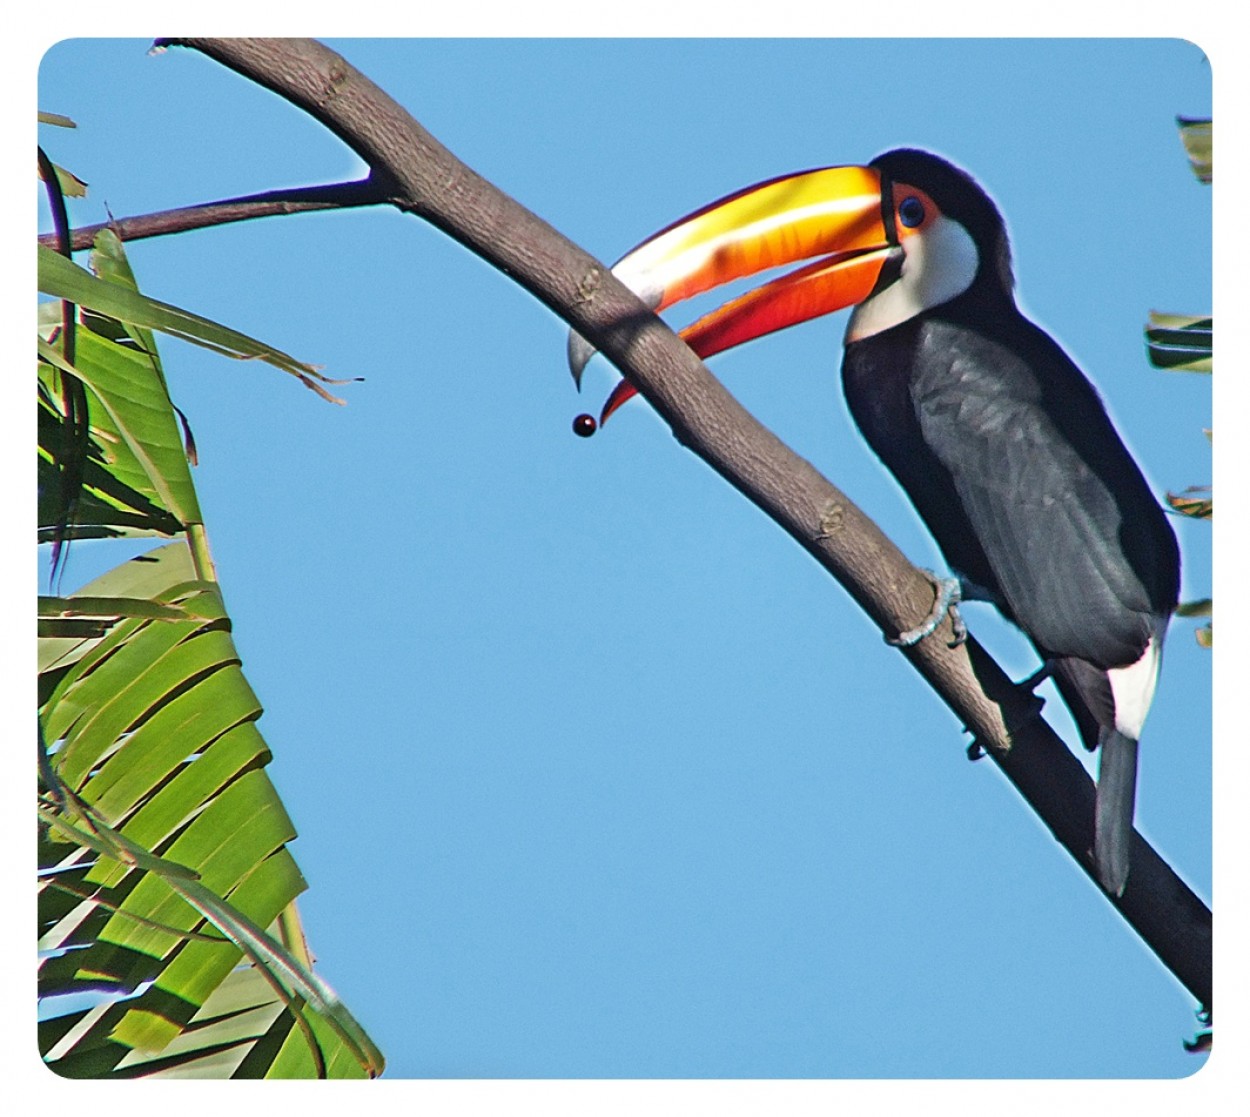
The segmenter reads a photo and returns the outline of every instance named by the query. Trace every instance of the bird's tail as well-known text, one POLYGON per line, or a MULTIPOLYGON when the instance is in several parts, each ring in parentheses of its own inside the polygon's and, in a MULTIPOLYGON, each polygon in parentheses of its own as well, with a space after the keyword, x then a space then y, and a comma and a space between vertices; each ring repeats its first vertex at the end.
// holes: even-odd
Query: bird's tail
POLYGON ((1115 896, 1122 895, 1127 880, 1132 837, 1137 765, 1138 742, 1114 730, 1105 735, 1102 741, 1096 799, 1094 856, 1097 875, 1104 888, 1115 896))

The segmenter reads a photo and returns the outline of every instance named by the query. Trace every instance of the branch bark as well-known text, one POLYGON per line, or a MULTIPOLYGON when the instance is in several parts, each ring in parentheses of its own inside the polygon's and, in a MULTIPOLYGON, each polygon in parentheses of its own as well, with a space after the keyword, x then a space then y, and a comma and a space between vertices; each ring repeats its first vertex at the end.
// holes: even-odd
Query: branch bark
MULTIPOLYGON (((381 204, 389 199, 377 181, 371 176, 358 181, 273 191, 144 215, 122 218, 73 230, 70 240, 71 249, 76 251, 92 247, 98 231, 109 227, 125 242, 270 216, 381 204)), ((56 234, 43 234, 38 241, 51 247, 57 247, 56 234)))
MULTIPOLYGON (((599 262, 460 162, 392 99, 337 54, 307 40, 185 39, 167 42, 192 47, 307 111, 358 153, 393 204, 430 222, 519 283, 592 343, 621 370, 672 428, 675 437, 791 534, 844 587, 886 635, 896 635, 927 614, 933 603, 933 585, 851 501, 740 406, 680 340, 599 262)), ((1081 868, 1094 880, 1092 856, 1094 785, 1079 762, 1037 713, 1037 699, 1014 685, 975 639, 951 649, 949 619, 935 635, 902 653, 978 740, 1081 868)), ((1131 876, 1122 897, 1107 897, 1201 1005, 1211 1008, 1211 912, 1140 835, 1134 835, 1131 876)))

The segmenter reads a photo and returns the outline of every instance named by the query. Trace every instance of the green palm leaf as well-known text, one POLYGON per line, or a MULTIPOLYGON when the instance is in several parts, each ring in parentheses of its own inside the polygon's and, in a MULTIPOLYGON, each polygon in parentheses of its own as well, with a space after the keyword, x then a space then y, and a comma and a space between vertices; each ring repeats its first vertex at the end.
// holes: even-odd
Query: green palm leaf
MULTIPOLYGON (((306 885, 287 847, 296 832, 265 770, 271 754, 256 724, 262 708, 244 676, 210 558, 176 412, 169 398, 151 330, 162 327, 152 302, 139 295, 119 243, 105 238, 92 262, 98 272, 73 298, 96 309, 81 316, 72 364, 56 344, 55 324, 41 328, 39 376, 41 482, 51 477, 65 419, 57 378, 72 375, 84 386, 89 438, 82 493, 66 536, 161 534, 174 540, 112 570, 74 594, 39 599, 40 800, 39 819, 40 1048, 48 1064, 63 1076, 365 1077, 381 1073, 383 1057, 335 995, 312 972, 293 902, 306 885), (102 308, 151 304, 138 321, 109 317, 102 308)), ((65 521, 63 487, 49 483, 41 496, 41 526, 65 521)))
POLYGON ((1160 313, 1151 311, 1145 331, 1149 360, 1156 367, 1173 371, 1212 372, 1213 324, 1211 316, 1192 316, 1160 313))
POLYGON ((1213 163, 1212 121, 1208 118, 1194 118, 1178 117, 1178 124, 1182 141, 1193 171, 1202 183, 1212 183, 1213 163))
POLYGON ((312 390, 331 402, 344 402, 322 388, 321 383, 344 383, 324 376, 316 368, 264 343, 199 315, 147 297, 126 285, 95 276, 49 248, 38 245, 38 284, 41 292, 92 310, 100 314, 141 328, 157 330, 210 349, 223 355, 243 359, 259 359, 293 375, 312 390))

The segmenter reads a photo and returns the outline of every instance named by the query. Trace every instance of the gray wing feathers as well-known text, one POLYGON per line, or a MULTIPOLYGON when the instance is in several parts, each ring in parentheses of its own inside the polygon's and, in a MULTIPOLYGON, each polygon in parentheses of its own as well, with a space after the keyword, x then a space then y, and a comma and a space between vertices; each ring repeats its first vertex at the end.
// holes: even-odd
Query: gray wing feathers
POLYGON ((1121 514, 1112 494, 1038 403, 1036 386, 1023 374, 1013 377, 1009 361, 996 367, 993 381, 956 360, 936 383, 915 385, 913 399, 925 440, 948 471, 1014 616, 1039 646, 1056 655, 1075 655, 1108 666, 1134 661, 1149 638, 1151 606, 1140 582, 1126 564, 1117 542, 1121 514))

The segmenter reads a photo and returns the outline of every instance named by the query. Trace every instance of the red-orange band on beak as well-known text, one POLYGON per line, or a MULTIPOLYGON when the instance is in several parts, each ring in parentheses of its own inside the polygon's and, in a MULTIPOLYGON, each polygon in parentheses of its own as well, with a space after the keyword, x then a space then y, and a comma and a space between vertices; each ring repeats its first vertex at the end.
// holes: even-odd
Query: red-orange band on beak
MULTIPOLYGON (((681 330, 678 335, 703 359, 762 336, 862 302, 872 293, 884 265, 896 249, 883 248, 846 259, 825 258, 740 296, 681 330)), ((599 425, 637 392, 631 383, 622 379, 613 390, 601 411, 599 425)))

